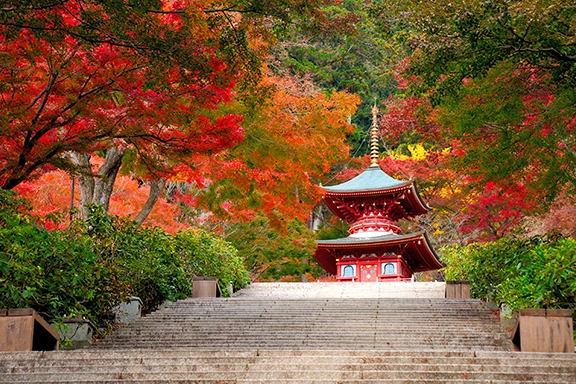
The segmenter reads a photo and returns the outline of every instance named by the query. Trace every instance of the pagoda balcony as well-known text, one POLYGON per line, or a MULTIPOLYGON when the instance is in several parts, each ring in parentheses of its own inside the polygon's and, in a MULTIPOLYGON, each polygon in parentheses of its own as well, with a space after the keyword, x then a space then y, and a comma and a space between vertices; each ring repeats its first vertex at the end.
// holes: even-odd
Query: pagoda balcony
POLYGON ((370 233, 376 233, 380 235, 391 234, 402 234, 401 230, 397 223, 384 217, 371 215, 371 216, 361 218, 355 222, 350 226, 349 232, 351 236, 356 235, 364 235, 370 233))

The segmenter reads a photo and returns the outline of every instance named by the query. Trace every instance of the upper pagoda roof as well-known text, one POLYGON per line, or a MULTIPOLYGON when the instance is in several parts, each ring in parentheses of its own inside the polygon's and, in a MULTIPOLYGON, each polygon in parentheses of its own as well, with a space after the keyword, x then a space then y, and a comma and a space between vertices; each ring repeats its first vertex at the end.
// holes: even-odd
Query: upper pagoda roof
POLYGON ((324 199, 331 211, 344 220, 351 223, 359 219, 363 211, 357 207, 359 203, 363 208, 364 204, 390 203, 390 199, 396 202, 397 208, 386 210, 391 219, 396 221, 401 218, 412 217, 426 213, 431 209, 421 198, 413 180, 400 181, 393 178, 387 174, 377 164, 373 164, 363 172, 349 181, 333 186, 323 187, 325 192, 324 199))
POLYGON ((351 193, 377 191, 393 189, 410 185, 413 181, 402 181, 394 179, 383 171, 379 165, 372 165, 363 172, 349 181, 336 185, 323 187, 324 190, 328 192, 343 193, 351 193))

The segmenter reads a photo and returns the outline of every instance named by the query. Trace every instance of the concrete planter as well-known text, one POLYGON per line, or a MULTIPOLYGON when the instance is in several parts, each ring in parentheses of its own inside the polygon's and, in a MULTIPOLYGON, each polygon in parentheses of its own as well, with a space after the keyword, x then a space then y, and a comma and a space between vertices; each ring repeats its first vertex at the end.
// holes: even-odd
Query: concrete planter
POLYGON ((470 299, 470 281, 446 281, 445 290, 445 298, 454 299, 470 299))
POLYGON ((113 309, 115 316, 116 322, 126 324, 130 324, 136 321, 141 317, 142 302, 139 297, 130 297, 128 302, 121 303, 113 309))
POLYGON ((193 289, 192 298, 212 298, 219 297, 220 295, 217 279, 212 277, 193 277, 193 289))
POLYGON ((58 334, 59 334, 63 349, 71 350, 72 349, 79 349, 91 344, 93 335, 94 325, 89 320, 82 318, 77 318, 73 319, 72 318, 64 320, 62 323, 52 325, 57 329, 58 334))
POLYGON ((512 337, 513 350, 525 352, 559 352, 574 353, 573 327, 571 310, 557 309, 524 309, 519 312, 518 321, 512 337))

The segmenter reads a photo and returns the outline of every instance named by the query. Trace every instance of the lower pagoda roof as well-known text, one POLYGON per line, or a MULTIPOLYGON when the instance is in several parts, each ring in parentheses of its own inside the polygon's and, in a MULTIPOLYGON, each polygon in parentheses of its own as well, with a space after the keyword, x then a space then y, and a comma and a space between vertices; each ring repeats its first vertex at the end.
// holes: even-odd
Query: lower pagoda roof
POLYGON ((337 273, 336 260, 348 250, 352 253, 357 253, 361 251, 369 252, 378 250, 380 254, 394 252, 403 256, 406 261, 410 264, 413 272, 420 272, 439 269, 443 267, 437 255, 433 249, 425 232, 419 232, 410 234, 388 234, 380 236, 365 237, 351 236, 344 238, 329 240, 316 240, 318 246, 314 256, 318 263, 328 272, 335 275, 337 273))

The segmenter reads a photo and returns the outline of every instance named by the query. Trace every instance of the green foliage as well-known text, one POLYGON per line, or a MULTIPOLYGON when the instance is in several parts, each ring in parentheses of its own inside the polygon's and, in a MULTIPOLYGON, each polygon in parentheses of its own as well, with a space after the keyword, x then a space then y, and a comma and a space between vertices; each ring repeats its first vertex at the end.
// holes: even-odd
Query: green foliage
POLYGON ((218 277, 220 286, 223 294, 227 293, 226 287, 231 283, 236 290, 245 287, 250 281, 248 273, 237 250, 231 243, 202 230, 190 230, 178 232, 174 237, 175 243, 175 253, 179 254, 184 263, 183 267, 187 276, 213 276, 218 277))
POLYGON ((291 280, 300 280, 300 276, 306 274, 316 277, 320 274, 320 267, 312 260, 315 249, 315 235, 304 223, 297 219, 291 220, 287 226, 287 233, 281 234, 272 226, 267 218, 263 216, 259 216, 247 223, 239 223, 234 226, 226 238, 238 249, 238 255, 242 257, 254 280, 266 281, 291 280))
MULTIPOLYGON (((0 308, 32 307, 46 319, 57 321, 66 316, 70 317, 83 316, 100 325, 109 324, 111 308, 131 296, 139 296, 143 302, 145 311, 150 311, 166 300, 171 301, 189 297, 192 290, 192 277, 197 276, 212 276, 218 278, 223 287, 231 283, 238 289, 249 283, 248 274, 235 250, 229 243, 206 232, 190 230, 171 235, 158 228, 140 228, 133 222, 106 215, 100 207, 91 207, 91 213, 87 222, 77 221, 67 231, 50 231, 28 220, 9 220, 0 224, 0 308)), ((16 210, 20 203, 1 192, 0 205, 4 217, 16 218, 23 215, 16 210)))
POLYGON ((332 216, 330 220, 324 223, 319 229, 317 233, 317 237, 321 240, 325 240, 336 239, 346 237, 349 235, 349 225, 344 221, 333 216, 332 216))
POLYGON ((520 70, 510 62, 501 62, 488 71, 483 78, 470 80, 455 96, 446 97, 442 105, 440 120, 446 128, 444 133, 460 142, 463 152, 453 158, 453 164, 456 168, 467 172, 475 178, 526 182, 544 192, 550 202, 557 196, 567 182, 576 188, 576 179, 572 170, 576 165, 576 157, 571 149, 574 145, 574 134, 570 126, 570 121, 576 112, 574 106, 576 94, 560 93, 544 85, 543 75, 531 70, 520 70))
POLYGON ((576 36, 574 32, 576 9, 571 3, 560 0, 503 0, 499 1, 457 0, 449 2, 423 2, 419 0, 391 0, 377 3, 373 8, 381 33, 389 33, 389 38, 414 47, 413 53, 405 63, 403 76, 408 80, 409 92, 428 97, 436 108, 433 116, 442 118, 444 127, 442 134, 452 139, 458 158, 456 163, 459 169, 471 172, 475 179, 520 181, 530 188, 543 190, 549 202, 568 184, 571 194, 576 190, 576 179, 572 170, 576 163, 574 130, 576 107, 576 36))
POLYGON ((85 316, 94 321, 105 314, 116 304, 128 296, 127 285, 120 279, 121 275, 118 267, 112 260, 98 256, 89 237, 73 232, 50 231, 35 224, 24 221, 7 223, 0 228, 0 308, 16 308, 31 307, 49 320, 61 318, 65 316, 85 316))
POLYGON ((16 196, 16 192, 8 190, 0 189, 0 226, 2 227, 10 225, 15 225, 21 221, 30 218, 25 214, 29 209, 29 205, 27 201, 16 196))
POLYGON ((298 33, 285 36, 273 50, 275 58, 280 62, 282 71, 286 70, 297 77, 312 78, 315 84, 327 90, 345 91, 358 94, 362 100, 357 112, 351 119, 353 124, 357 127, 356 132, 351 135, 349 140, 356 156, 370 152, 366 140, 372 120, 371 109, 375 102, 381 102, 394 92, 396 82, 392 74, 394 65, 399 56, 405 54, 403 48, 383 38, 382 33, 375 27, 374 20, 369 14, 373 5, 369 2, 358 0, 347 0, 323 7, 324 13, 334 18, 344 15, 354 15, 347 29, 334 30, 328 35, 304 36, 298 33))
POLYGON ((576 240, 569 238, 554 240, 533 238, 517 240, 505 239, 489 243, 473 243, 466 246, 453 246, 445 247, 440 250, 444 262, 448 265, 445 270, 447 280, 469 280, 471 284, 471 295, 478 298, 490 298, 498 302, 504 302, 514 310, 525 308, 576 308, 576 240))
POLYGON ((481 78, 499 62, 509 61, 521 66, 528 66, 550 70, 553 82, 563 87, 574 88, 576 65, 574 58, 576 50, 573 20, 576 14, 576 10, 571 3, 561 0, 545 0, 541 1, 519 0, 484 1, 478 0, 456 0, 447 4, 443 2, 429 2, 424 5, 421 0, 393 0, 376 4, 374 15, 379 20, 380 28, 394 38, 408 40, 415 49, 415 54, 411 61, 411 72, 418 76, 423 89, 434 87, 433 97, 437 99, 449 94, 459 87, 461 78, 481 78), (407 29, 413 35, 406 35, 407 29))

